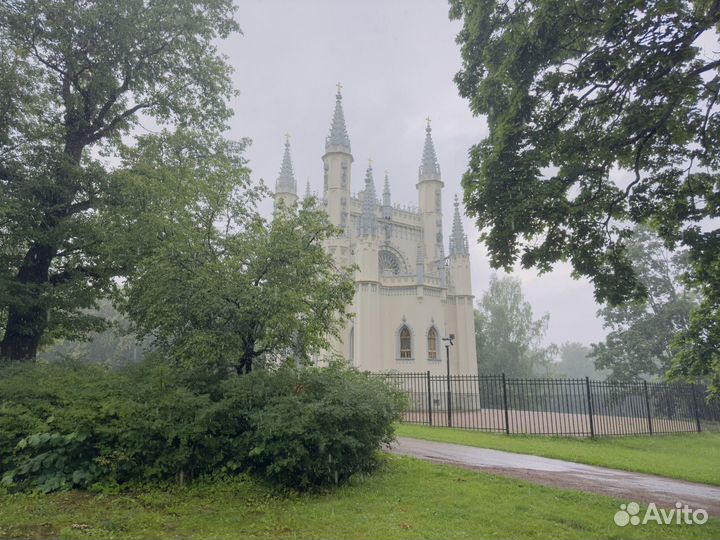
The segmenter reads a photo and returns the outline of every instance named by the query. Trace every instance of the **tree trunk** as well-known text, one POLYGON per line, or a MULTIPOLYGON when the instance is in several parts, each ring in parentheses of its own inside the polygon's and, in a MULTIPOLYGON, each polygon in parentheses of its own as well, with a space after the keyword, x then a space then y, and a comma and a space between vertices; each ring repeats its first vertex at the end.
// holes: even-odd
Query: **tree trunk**
POLYGON ((238 365, 236 365, 236 372, 240 375, 248 373, 252 371, 254 357, 255 355, 255 346, 253 341, 244 343, 243 354, 238 365))
POLYGON ((39 344, 48 322, 48 309, 45 303, 41 289, 48 283, 50 265, 56 250, 51 246, 47 245, 33 244, 26 255, 16 277, 15 281, 20 289, 19 293, 20 300, 9 305, 5 334, 0 345, 0 357, 9 360, 30 360, 35 358, 39 344))
MULTIPOLYGON (((16 301, 8 306, 7 322, 3 339, 0 343, 0 359, 15 360, 33 360, 36 356, 39 344, 48 324, 48 308, 43 290, 49 283, 50 266, 58 250, 55 246, 41 242, 33 242, 24 258, 14 282, 18 289, 15 295, 16 301)), ((72 170, 80 164, 83 147, 75 134, 71 133, 66 136, 66 141, 60 162, 55 173, 57 184, 69 189, 61 195, 52 192, 48 193, 47 206, 56 208, 46 213, 40 228, 45 233, 55 227, 72 201, 76 191, 73 185, 72 170)))

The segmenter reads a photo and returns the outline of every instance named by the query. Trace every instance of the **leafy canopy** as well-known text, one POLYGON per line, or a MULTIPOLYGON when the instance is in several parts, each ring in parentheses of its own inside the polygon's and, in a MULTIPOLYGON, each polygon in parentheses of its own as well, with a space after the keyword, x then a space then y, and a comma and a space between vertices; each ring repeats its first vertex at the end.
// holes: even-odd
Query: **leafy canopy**
POLYGON ((510 276, 499 278, 494 274, 490 280, 489 287, 478 304, 478 308, 475 312, 476 347, 479 373, 488 375, 505 373, 508 377, 532 377, 546 373, 550 361, 555 352, 555 346, 543 347, 541 342, 546 332, 549 319, 547 314, 537 320, 533 319, 532 307, 524 298, 519 279, 510 276))
POLYGON ((455 78, 461 96, 467 98, 474 114, 488 116, 489 137, 471 148, 469 168, 463 180, 466 206, 481 230, 494 266, 508 268, 519 260, 523 267, 546 271, 559 261, 570 260, 575 274, 593 281, 597 300, 614 304, 646 297, 647 290, 633 268, 627 247, 634 223, 648 223, 669 247, 686 246, 690 262, 689 283, 699 288, 704 298, 686 333, 678 340, 683 373, 720 375, 720 232, 717 227, 720 175, 720 52, 716 45, 720 16, 720 3, 708 1, 667 0, 598 2, 594 0, 514 2, 483 0, 451 0, 450 16, 463 22, 458 38, 464 66, 455 78))
POLYGON ((323 246, 325 240, 338 233, 322 210, 315 209, 315 200, 308 200, 298 209, 280 209, 269 223, 254 207, 267 190, 250 185, 241 159, 228 160, 229 143, 218 139, 216 148, 194 136, 173 135, 145 137, 127 156, 123 172, 130 184, 153 186, 159 194, 147 198, 169 208, 138 215, 138 220, 173 214, 173 219, 148 227, 162 232, 151 242, 151 252, 139 260, 120 297, 125 310, 142 337, 149 336, 170 358, 188 367, 214 370, 233 367, 239 372, 250 372, 256 359, 273 360, 293 359, 303 361, 328 346, 328 336, 337 332, 348 316, 346 309, 355 293, 349 269, 337 268, 323 246), (194 203, 174 213, 169 210, 187 199, 194 203))
POLYGON ((618 381, 636 380, 641 377, 652 378, 662 378, 670 368, 675 353, 672 348, 673 339, 681 332, 688 329, 691 311, 697 306, 697 296, 686 290, 680 282, 680 278, 687 270, 687 254, 683 252, 668 252, 658 237, 646 227, 638 227, 634 235, 628 242, 628 253, 638 278, 647 290, 647 299, 616 306, 606 306, 597 313, 604 318, 604 327, 610 331, 603 343, 593 344, 591 353, 598 369, 610 370, 609 379, 618 381))
POLYGON ((144 243, 135 238, 133 250, 124 249, 130 242, 123 233, 108 226, 121 223, 129 206, 142 204, 142 193, 127 194, 105 157, 116 155, 123 139, 145 114, 161 125, 176 126, 207 135, 222 131, 231 112, 225 101, 233 94, 228 66, 213 43, 238 29, 231 0, 80 0, 72 2, 49 0, 10 0, 0 3, 0 320, 0 356, 13 359, 33 358, 43 337, 77 338, 102 327, 101 321, 87 313, 97 298, 110 296, 118 276, 127 275, 144 243))

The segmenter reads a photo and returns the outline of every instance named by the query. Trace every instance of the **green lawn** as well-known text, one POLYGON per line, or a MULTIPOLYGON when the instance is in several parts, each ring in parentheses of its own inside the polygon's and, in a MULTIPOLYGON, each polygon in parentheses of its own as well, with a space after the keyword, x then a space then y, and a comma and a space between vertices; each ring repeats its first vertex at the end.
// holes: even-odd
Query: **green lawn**
POLYGON ((612 520, 620 502, 610 498, 545 487, 521 481, 389 455, 377 475, 354 480, 352 484, 333 492, 317 495, 280 495, 252 480, 242 479, 200 483, 190 487, 155 488, 131 494, 102 495, 74 492, 45 495, 0 495, 0 538, 296 538, 668 538, 720 538, 720 520, 712 519, 704 525, 682 526, 662 526, 654 525, 617 527, 612 520))
POLYGON ((648 473, 720 486, 720 433, 695 433, 679 435, 606 438, 590 439, 507 435, 455 429, 429 427, 403 424, 397 427, 397 435, 536 455, 613 468, 648 473))

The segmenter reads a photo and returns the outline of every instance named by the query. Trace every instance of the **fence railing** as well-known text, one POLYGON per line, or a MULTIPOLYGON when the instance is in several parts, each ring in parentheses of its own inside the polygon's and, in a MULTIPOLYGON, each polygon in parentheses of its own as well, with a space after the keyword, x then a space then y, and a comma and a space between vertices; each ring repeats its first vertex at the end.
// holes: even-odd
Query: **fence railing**
POLYGON ((409 396, 410 405, 404 420, 409 423, 516 434, 571 436, 608 436, 694 432, 706 430, 720 430, 720 403, 706 401, 705 396, 707 390, 704 385, 637 382, 618 383, 586 379, 514 379, 498 376, 433 375, 427 373, 390 373, 377 375, 409 396))

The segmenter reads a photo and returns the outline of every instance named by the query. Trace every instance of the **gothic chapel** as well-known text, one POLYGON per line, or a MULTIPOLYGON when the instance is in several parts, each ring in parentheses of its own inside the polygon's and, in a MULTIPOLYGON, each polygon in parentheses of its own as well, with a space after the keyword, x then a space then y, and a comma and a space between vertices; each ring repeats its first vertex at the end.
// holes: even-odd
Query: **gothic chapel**
MULTIPOLYGON (((388 177, 386 172, 381 200, 377 199, 372 164, 366 168, 362 190, 355 197, 352 193, 352 169, 354 159, 344 117, 339 84, 330 132, 325 142, 323 193, 319 200, 324 206, 331 222, 344 229, 344 235, 329 240, 327 248, 340 266, 358 265, 355 275, 356 293, 350 311, 355 314, 343 333, 341 341, 334 340, 333 348, 359 369, 376 372, 391 371, 445 373, 445 338, 454 333, 453 345, 450 349, 450 368, 454 374, 477 375, 471 274, 467 238, 463 230, 457 197, 454 204, 453 225, 449 240, 449 254, 445 255, 442 212, 442 191, 444 187, 428 121, 417 184, 418 208, 403 208, 392 203, 388 177)), ((299 200, 290 153, 290 142, 286 141, 281 170, 276 184, 275 202, 291 206, 299 200)), ((309 185, 305 196, 310 196, 309 185)))

